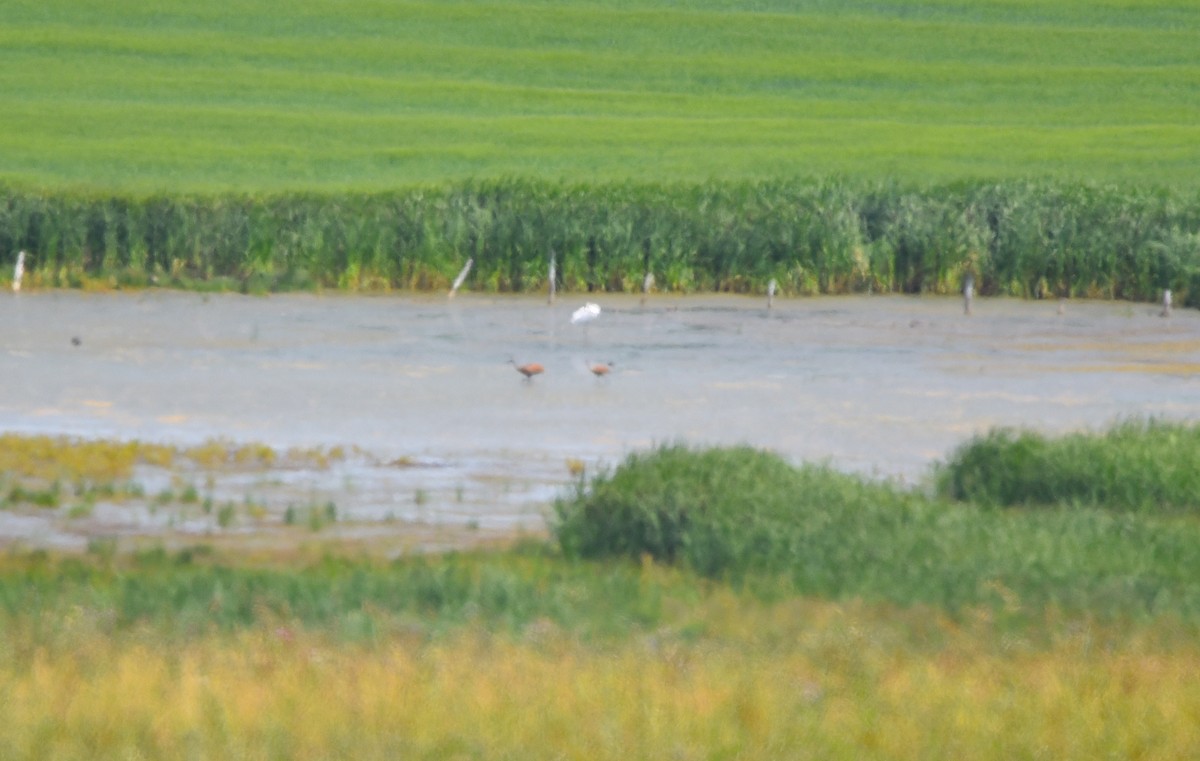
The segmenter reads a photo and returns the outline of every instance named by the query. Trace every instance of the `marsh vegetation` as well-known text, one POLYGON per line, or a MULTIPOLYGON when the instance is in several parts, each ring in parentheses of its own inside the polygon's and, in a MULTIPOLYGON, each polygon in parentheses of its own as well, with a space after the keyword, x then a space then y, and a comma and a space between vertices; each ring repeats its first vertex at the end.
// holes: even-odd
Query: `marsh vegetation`
MULTIPOLYGON (((1138 421, 1060 437, 1025 429, 994 429, 961 444, 921 483, 866 477, 748 447, 649 446, 600 471, 569 453, 572 486, 556 499, 546 534, 498 549, 428 554, 443 538, 420 534, 414 547, 378 534, 368 546, 338 533, 357 517, 325 491, 297 493, 278 478, 290 468, 322 472, 369 456, 360 451, 295 450, 217 440, 196 447, 4 434, 0 439, 0 518, 104 526, 102 518, 196 522, 162 542, 96 528, 75 552, 11 542, 0 557, 0 756, 6 759, 249 758, 677 758, 1191 758, 1200 750, 1200 540, 1196 426, 1138 421), (232 544, 270 526, 292 541, 232 544)), ((560 292, 637 292, 648 272, 662 291, 760 293, 773 281, 782 295, 956 292, 970 275, 980 296, 1154 300, 1171 288, 1177 305, 1200 305, 1199 7, 1171 0, 1124 3, 671 1, 329 2, 206 4, 1 0, 0 285, 26 251, 25 288, 442 291, 470 258, 469 291, 517 293, 544 290, 553 254, 560 292)), ((72 341, 22 293, 12 318, 55 328, 7 353, 27 396, 69 408, 40 379, 116 366, 140 349, 121 336, 72 341)), ((1186 376, 1195 369, 1185 320, 1166 341, 1155 331, 1108 342, 1096 361, 1082 332, 1045 342, 1032 320, 1018 331, 1034 348, 1122 367, 1186 376)), ((203 362, 154 335, 172 365, 206 374, 229 358, 211 346, 256 344, 260 327, 205 336, 203 362)), ((807 369, 841 349, 816 342, 782 368, 827 393, 856 376, 845 362, 826 378, 807 369)), ((413 481, 397 497, 418 516, 463 484, 413 481)), ((186 418, 112 392, 123 421, 186 418)), ((676 319, 670 351, 695 354, 693 332, 732 329, 676 319)), ((288 401, 347 394, 380 403, 339 376, 288 401)), ((305 354, 284 353, 288 375, 317 372, 305 354)), ((915 450, 917 418, 891 420, 915 450)), ((956 406, 979 402, 978 386, 947 394, 956 406)), ((404 402, 432 407, 420 387, 406 386, 404 402)), ((394 376, 425 378, 430 368, 405 363, 394 376)), ((986 330, 954 345, 994 347, 986 330)), ((393 453, 370 468, 410 468, 393 453)), ((734 411, 762 414, 764 394, 734 411)), ((928 364, 902 365, 909 384, 928 364)))
POLYGON ((677 293, 715 291, 763 293, 773 279, 782 295, 869 293, 955 294, 970 275, 980 296, 1154 300, 1171 288, 1179 305, 1195 305, 1200 293, 1200 201, 1193 193, 1048 181, 965 182, 936 186, 837 179, 669 184, 570 185, 543 181, 478 181, 373 194, 147 197, 8 191, 7 213, 0 215, 0 266, 27 249, 27 287, 143 288, 151 286, 256 292, 325 289, 446 291, 466 260, 473 260, 465 287, 482 292, 547 292, 550 255, 556 258, 556 289, 565 292, 638 292, 648 272, 659 290, 677 293))
MULTIPOLYGON (((1008 757, 1025 754, 1085 759, 1106 752, 1170 759, 1197 747, 1200 527, 1193 514, 1200 495, 1178 482, 1168 513, 1076 499, 1069 467, 1079 446, 1110 457, 1172 434, 1183 458, 1196 439, 1194 426, 1124 423, 1107 432, 1051 439, 1019 461, 1052 498, 1003 506, 994 497, 978 504, 930 486, 908 487, 789 462, 755 449, 666 446, 633 455, 607 472, 585 475, 558 502, 550 540, 525 541, 506 550, 382 558, 331 545, 231 554, 210 546, 127 551, 100 544, 83 554, 10 551, 0 562, 0 694, 12 708, 0 731, 0 747, 9 758, 284 755, 305 758, 348 753, 358 757, 628 757, 629 747, 697 759, 728 751, 752 758, 811 753, 826 757, 1008 757)), ((978 478, 1012 470, 1012 462, 968 457, 977 440, 947 458, 938 477, 966 466, 978 478)), ((980 439, 1011 442, 1020 436, 996 433, 980 439)))
POLYGON ((338 500, 362 498, 361 490, 386 489, 396 468, 419 468, 419 464, 386 462, 358 449, 335 446, 278 450, 263 444, 213 439, 196 445, 179 447, 141 441, 92 440, 62 436, 0 434, 0 533, 8 550, 47 548, 107 553, 145 548, 185 548, 197 542, 224 547, 294 547, 310 541, 351 541, 348 535, 360 537, 367 546, 377 534, 395 535, 398 525, 407 528, 403 549, 424 545, 436 547, 486 543, 500 533, 509 540, 517 532, 468 529, 460 521, 451 525, 434 524, 418 509, 379 515, 379 510, 357 504, 349 509, 338 500))

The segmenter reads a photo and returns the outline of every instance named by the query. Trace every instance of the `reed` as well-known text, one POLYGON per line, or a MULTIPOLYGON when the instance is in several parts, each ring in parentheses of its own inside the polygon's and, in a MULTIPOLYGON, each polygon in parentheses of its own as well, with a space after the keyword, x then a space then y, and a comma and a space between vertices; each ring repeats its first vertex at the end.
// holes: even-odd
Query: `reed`
POLYGON ((648 271, 662 290, 761 292, 775 279, 781 294, 882 292, 953 293, 970 274, 980 295, 1091 297, 1157 301, 1167 287, 1181 304, 1200 305, 1200 199, 1193 192, 1051 181, 962 182, 927 186, 833 178, 747 181, 714 180, 696 184, 572 184, 533 180, 479 180, 369 194, 296 193, 267 196, 135 196, 2 190, 8 212, 0 215, 0 276, 11 271, 19 251, 26 250, 28 287, 169 287, 231 289, 256 292, 302 288, 447 290, 467 259, 474 260, 465 287, 490 292, 545 291, 550 253, 556 257, 557 287, 564 291, 638 292, 648 271))

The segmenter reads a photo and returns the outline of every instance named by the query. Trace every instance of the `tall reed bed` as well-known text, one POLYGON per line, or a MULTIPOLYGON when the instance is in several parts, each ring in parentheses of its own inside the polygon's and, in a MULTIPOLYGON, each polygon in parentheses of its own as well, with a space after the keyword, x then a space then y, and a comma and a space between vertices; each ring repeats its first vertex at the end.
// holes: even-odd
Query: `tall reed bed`
POLYGON ((974 276, 978 293, 1034 297, 1075 296, 1153 300, 1170 287, 1179 303, 1200 304, 1200 198, 1179 192, 1046 181, 975 182, 923 187, 838 179, 652 184, 579 185, 515 179, 469 182, 369 194, 197 195, 130 196, 6 189, 0 191, 0 277, 8 277, 19 250, 27 251, 28 282, 36 286, 169 286, 253 290, 308 288, 440 290, 446 288, 468 258, 475 260, 466 287, 489 292, 529 292, 547 287, 549 257, 555 256, 560 290, 634 292, 649 271, 660 288, 672 291, 758 292, 774 279, 783 293, 946 293, 958 291, 965 276, 974 276))

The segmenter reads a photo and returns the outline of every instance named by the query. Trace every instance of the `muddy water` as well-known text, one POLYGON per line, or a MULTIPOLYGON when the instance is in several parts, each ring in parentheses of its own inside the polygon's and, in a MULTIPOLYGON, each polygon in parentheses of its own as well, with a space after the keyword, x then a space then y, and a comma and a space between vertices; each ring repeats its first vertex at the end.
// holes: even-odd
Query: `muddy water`
MULTIPOLYGON (((571 478, 567 461, 612 465, 628 452, 676 439, 698 444, 744 443, 774 449, 795 460, 825 460, 842 469, 915 481, 969 435, 997 425, 1024 425, 1051 432, 1101 426, 1126 415, 1200 418, 1200 314, 1181 310, 1164 320, 1151 305, 1070 302, 1060 315, 1054 302, 980 301, 969 318, 956 299, 877 296, 776 301, 769 312, 763 299, 735 297, 594 297, 604 310, 594 322, 573 326, 569 317, 585 298, 481 297, 240 296, 155 292, 112 294, 29 292, 0 295, 0 430, 127 438, 191 445, 213 437, 262 442, 277 448, 348 445, 361 453, 327 470, 291 472, 227 486, 230 492, 258 487, 275 512, 284 504, 337 502, 341 536, 397 531, 386 526, 466 526, 480 534, 541 526, 547 505, 571 478), (527 384, 508 361, 544 364, 545 373, 527 384), (615 362, 614 372, 598 380, 587 368, 594 361, 615 362)), ((26 541, 70 543, 91 532, 213 532, 211 516, 157 522, 113 509, 74 523, 46 516, 9 514, 0 524, 0 534, 26 541)), ((248 537, 267 535, 261 519, 230 530, 248 537)))

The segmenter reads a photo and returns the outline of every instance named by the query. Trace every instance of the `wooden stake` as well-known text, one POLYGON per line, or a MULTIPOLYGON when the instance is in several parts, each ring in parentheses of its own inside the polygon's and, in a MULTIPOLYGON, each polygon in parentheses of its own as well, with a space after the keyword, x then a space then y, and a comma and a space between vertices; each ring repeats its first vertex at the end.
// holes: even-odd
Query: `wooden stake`
POLYGON ((24 271, 25 252, 23 250, 19 252, 15 266, 12 284, 12 288, 14 292, 20 292, 24 271))
POLYGON ((447 298, 453 298, 460 287, 465 280, 473 264, 473 258, 469 258, 465 265, 455 280, 449 293, 447 298))

